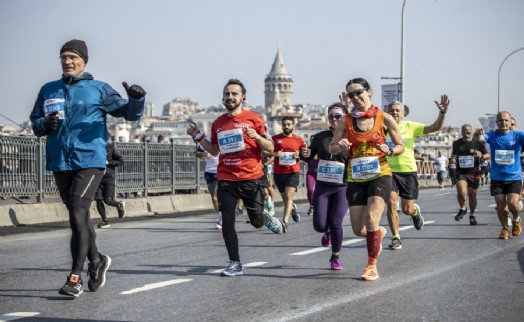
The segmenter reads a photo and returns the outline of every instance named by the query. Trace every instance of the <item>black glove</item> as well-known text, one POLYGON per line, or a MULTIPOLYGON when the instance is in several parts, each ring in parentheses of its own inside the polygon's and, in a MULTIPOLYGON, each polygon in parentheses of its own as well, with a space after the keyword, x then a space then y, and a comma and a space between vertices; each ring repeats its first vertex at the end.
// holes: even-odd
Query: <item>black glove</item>
POLYGON ((146 94, 145 90, 140 86, 135 84, 135 85, 130 86, 126 83, 128 82, 123 82, 122 84, 126 91, 129 97, 136 99, 140 99, 144 97, 146 94))
POLYGON ((58 119, 57 112, 54 112, 45 117, 43 124, 45 129, 49 132, 56 130, 58 127, 59 117, 58 119))

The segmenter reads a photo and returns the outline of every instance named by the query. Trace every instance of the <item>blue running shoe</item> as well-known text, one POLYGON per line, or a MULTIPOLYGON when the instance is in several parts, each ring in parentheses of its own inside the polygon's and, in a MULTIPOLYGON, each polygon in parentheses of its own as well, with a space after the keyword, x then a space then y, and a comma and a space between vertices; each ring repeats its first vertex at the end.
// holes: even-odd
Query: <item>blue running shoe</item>
POLYGON ((243 270, 242 265, 240 262, 231 260, 227 260, 228 264, 229 263, 227 267, 221 272, 221 276, 239 276, 243 275, 243 270))
POLYGON ((271 216, 268 212, 264 210, 263 213, 267 218, 268 220, 266 227, 274 233, 277 234, 281 234, 283 233, 283 229, 282 224, 280 220, 276 218, 271 216))

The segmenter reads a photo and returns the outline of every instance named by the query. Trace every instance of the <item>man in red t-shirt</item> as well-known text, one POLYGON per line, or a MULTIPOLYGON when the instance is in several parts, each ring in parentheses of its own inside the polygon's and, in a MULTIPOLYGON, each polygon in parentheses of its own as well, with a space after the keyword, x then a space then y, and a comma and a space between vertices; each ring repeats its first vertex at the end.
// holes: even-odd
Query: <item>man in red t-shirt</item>
POLYGON ((276 135, 272 137, 275 152, 268 154, 275 157, 274 164, 274 182, 280 193, 284 202, 283 227, 285 233, 287 230, 288 221, 290 214, 295 222, 300 222, 300 215, 298 214, 296 204, 293 203, 293 197, 299 183, 300 161, 299 156, 301 149, 305 148, 306 146, 302 138, 292 133, 294 129, 294 119, 290 116, 284 116, 282 119, 282 127, 283 133, 276 135))
POLYGON ((222 276, 236 276, 243 275, 243 269, 240 260, 237 234, 235 228, 235 211, 238 199, 243 201, 249 217, 251 225, 257 228, 265 226, 273 232, 278 234, 283 232, 282 224, 277 218, 273 218, 264 210, 265 190, 265 183, 261 160, 261 151, 273 152, 273 141, 264 138, 265 130, 265 124, 261 116, 242 107, 246 92, 244 85, 239 80, 230 79, 223 89, 223 102, 228 112, 218 117, 213 123, 211 129, 211 141, 207 140, 205 135, 194 122, 187 127, 187 133, 208 152, 215 156, 219 155, 219 163, 217 168, 218 182, 217 194, 220 208, 222 212, 222 233, 229 256, 228 265, 221 273, 222 276))

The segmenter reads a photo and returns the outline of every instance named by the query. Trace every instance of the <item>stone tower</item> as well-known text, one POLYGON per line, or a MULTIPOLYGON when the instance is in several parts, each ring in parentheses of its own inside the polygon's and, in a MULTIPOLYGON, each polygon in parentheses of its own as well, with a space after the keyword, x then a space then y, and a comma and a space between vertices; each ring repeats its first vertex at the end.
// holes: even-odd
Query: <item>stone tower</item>
POLYGON ((270 72, 266 77, 264 81, 265 85, 265 106, 266 112, 269 116, 273 116, 277 115, 284 105, 292 105, 293 83, 292 76, 288 73, 283 61, 280 48, 279 46, 273 65, 270 72))

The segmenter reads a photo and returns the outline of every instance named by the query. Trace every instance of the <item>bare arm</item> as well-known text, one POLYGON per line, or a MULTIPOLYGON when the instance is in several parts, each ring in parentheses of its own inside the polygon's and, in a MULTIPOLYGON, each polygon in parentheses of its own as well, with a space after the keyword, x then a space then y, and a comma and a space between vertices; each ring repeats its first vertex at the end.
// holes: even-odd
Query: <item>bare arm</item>
POLYGON ((345 137, 346 135, 345 130, 345 126, 344 122, 339 122, 339 124, 338 124, 331 142, 329 146, 329 152, 334 155, 338 155, 342 150, 344 148, 348 149, 349 150, 351 144, 349 142, 345 137))
POLYGON ((424 134, 435 132, 441 130, 442 127, 444 122, 445 115, 448 109, 449 105, 449 100, 447 95, 443 94, 442 96, 441 94, 441 100, 439 104, 437 101, 434 101, 437 106, 439 110, 439 113, 437 118, 434 123, 430 125, 426 125, 424 129, 424 134))
MULTIPOLYGON (((405 149, 402 138, 399 132, 397 123, 396 122, 391 115, 385 113, 384 118, 384 124, 387 128, 392 141, 396 145, 390 150, 391 152, 387 151, 389 154, 389 156, 395 156, 399 155, 403 153, 405 149)), ((381 150, 386 153, 382 148, 384 145, 389 150, 386 144, 381 145, 381 150)))

